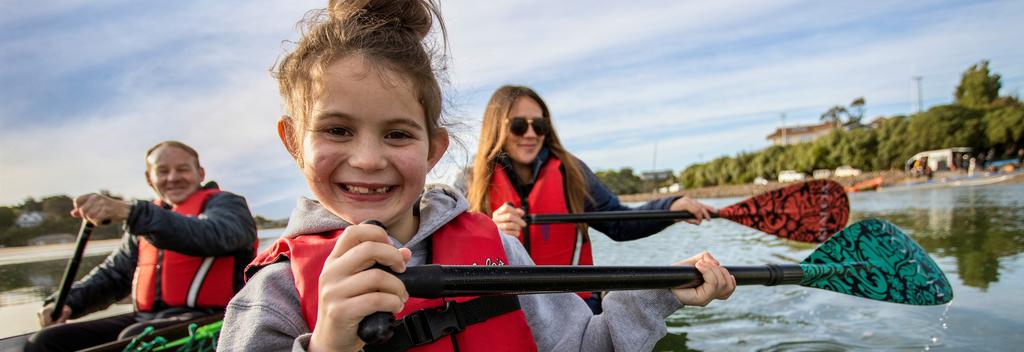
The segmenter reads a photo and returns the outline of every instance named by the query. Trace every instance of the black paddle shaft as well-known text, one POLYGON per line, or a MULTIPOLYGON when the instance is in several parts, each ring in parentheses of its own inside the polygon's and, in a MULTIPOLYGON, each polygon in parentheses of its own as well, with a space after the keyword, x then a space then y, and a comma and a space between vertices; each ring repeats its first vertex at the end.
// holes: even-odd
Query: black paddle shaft
POLYGON ((76 242, 74 253, 67 265, 51 316, 51 320, 57 321, 62 314, 63 308, 83 257, 86 245, 91 235, 94 225, 87 221, 83 220, 76 242))
MULTIPOLYGON (((592 222, 603 222, 637 220, 669 220, 692 219, 696 218, 692 213, 685 211, 646 210, 642 211, 616 211, 568 214, 527 214, 524 219, 528 224, 542 224, 592 222)), ((711 218, 718 218, 718 213, 712 213, 711 218)))
MULTIPOLYGON (((633 290, 699 286, 704 281, 698 270, 692 266, 646 267, 635 266, 615 267, 583 266, 469 266, 424 265, 407 268, 404 273, 395 274, 403 283, 411 297, 426 298, 512 294, 531 294, 565 292, 587 292, 633 290)), ((769 264, 758 266, 734 266, 726 267, 736 279, 738 285, 764 285, 799 284, 804 274, 798 264, 769 264)), ((358 336, 371 345, 386 341, 378 338, 393 335, 394 320, 381 320, 375 316, 385 313, 378 312, 366 317, 359 325, 358 336), (371 337, 376 342, 370 343, 371 337)))
MULTIPOLYGON (((694 266, 663 266, 659 267, 629 266, 604 267, 600 266, 458 266, 424 265, 407 268, 406 272, 396 275, 403 282, 411 297, 428 298, 506 294, 530 294, 564 292, 587 292, 633 290, 699 286, 704 281, 699 271, 694 266)), ((727 266, 728 271, 735 277, 738 285, 764 285, 799 284, 804 274, 798 264, 769 264, 756 266, 727 266)))

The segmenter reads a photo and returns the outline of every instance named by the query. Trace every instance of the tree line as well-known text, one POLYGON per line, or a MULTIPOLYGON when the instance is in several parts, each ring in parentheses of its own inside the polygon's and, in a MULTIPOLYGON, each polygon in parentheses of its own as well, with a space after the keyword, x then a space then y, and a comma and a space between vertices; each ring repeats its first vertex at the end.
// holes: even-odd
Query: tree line
POLYGON ((988 60, 971 66, 962 74, 961 81, 954 94, 956 100, 951 104, 934 106, 926 111, 907 116, 901 115, 884 118, 872 126, 862 126, 864 98, 858 98, 847 108, 836 105, 821 115, 822 120, 831 121, 839 127, 828 134, 812 142, 781 146, 772 146, 760 151, 720 157, 709 162, 691 165, 681 172, 678 179, 687 188, 752 182, 758 176, 773 180, 782 170, 794 170, 808 173, 816 169, 832 169, 845 164, 863 170, 903 169, 905 161, 918 152, 953 147, 971 147, 976 152, 990 151, 995 158, 1012 157, 1020 147, 1024 146, 1024 104, 1015 96, 997 96, 1002 83, 1000 75, 989 71, 988 60), (840 122, 844 115, 848 118, 845 124, 840 122))
MULTIPOLYGON (((918 152, 953 147, 971 147, 977 153, 990 151, 995 158, 1012 157, 1024 144, 1024 105, 1017 96, 998 96, 1002 84, 1000 75, 990 71, 988 60, 983 60, 964 71, 954 93, 955 101, 951 104, 934 106, 926 111, 910 115, 884 117, 868 126, 862 123, 866 102, 863 97, 855 98, 848 106, 836 105, 821 114, 821 120, 830 122, 837 127, 827 135, 810 142, 791 145, 776 145, 754 152, 742 152, 732 156, 723 156, 707 162, 694 164, 681 171, 675 180, 687 188, 750 183, 756 178, 775 179, 782 170, 793 170, 809 173, 816 169, 831 169, 845 165, 868 171, 902 169, 906 160, 918 152)), ((613 192, 620 194, 651 192, 657 185, 644 183, 629 167, 618 170, 604 170, 596 173, 599 179, 613 192)))
MULTIPOLYGON (((37 200, 32 197, 26 198, 20 205, 10 206, 0 206, 0 246, 22 246, 30 244, 31 240, 43 235, 66 234, 76 235, 81 225, 81 220, 70 216, 70 212, 73 208, 73 199, 66 195, 54 195, 37 200), (31 213, 38 213, 42 218, 38 225, 26 227, 17 226, 16 221, 21 215, 31 213)), ((118 238, 121 234, 119 226, 99 226, 93 232, 92 239, 103 239, 118 238)), ((103 194, 117 198, 122 198, 104 190, 103 194)))
MULTIPOLYGON (((81 219, 71 217, 70 213, 73 208, 73 199, 66 195, 56 195, 42 198, 38 200, 32 197, 26 198, 21 204, 13 206, 0 206, 0 247, 30 245, 32 240, 41 236, 59 234, 69 234, 75 237, 81 225, 81 219), (22 227, 16 224, 18 218, 28 213, 37 213, 42 217, 41 222, 35 226, 22 227)), ((118 238, 123 234, 120 226, 112 225, 110 226, 99 226, 94 229, 91 238, 97 240, 118 238)), ((259 229, 282 227, 287 224, 287 219, 273 220, 257 215, 254 219, 259 229)), ((108 190, 103 190, 99 193, 118 199, 123 199, 123 197, 111 194, 108 190)))

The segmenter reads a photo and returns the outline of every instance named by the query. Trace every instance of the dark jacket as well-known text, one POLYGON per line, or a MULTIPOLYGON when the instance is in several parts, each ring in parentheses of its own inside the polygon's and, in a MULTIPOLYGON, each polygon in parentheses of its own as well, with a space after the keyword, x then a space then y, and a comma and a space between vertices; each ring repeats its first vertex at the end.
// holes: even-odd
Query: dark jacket
MULTIPOLYGON (((576 161, 581 167, 590 198, 584 203, 584 212, 594 212, 636 210, 667 210, 675 200, 681 197, 676 196, 663 198, 645 203, 635 208, 629 207, 621 204, 617 196, 607 189, 598 179, 591 169, 583 162, 577 158, 576 161)), ((673 220, 634 220, 632 221, 602 222, 590 224, 590 227, 599 231, 615 241, 627 241, 639 239, 655 234, 673 224, 673 220)), ((540 150, 533 164, 533 180, 527 183, 519 179, 515 172, 507 172, 511 182, 515 184, 520 195, 528 195, 541 168, 551 156, 549 149, 545 147, 540 150)), ((497 162, 502 164, 508 170, 512 170, 512 160, 503 154, 498 157, 497 162)), ((461 188, 465 193, 467 179, 456 180, 456 188, 461 188)))
MULTIPOLYGON (((156 247, 194 256, 235 256, 235 283, 236 291, 243 286, 242 271, 254 256, 253 244, 257 237, 255 223, 244 198, 228 192, 221 192, 209 197, 199 217, 188 217, 160 207, 151 202, 139 200, 135 202, 124 225, 125 232, 120 246, 99 265, 71 287, 66 303, 73 311, 73 319, 103 309, 131 294, 138 253, 138 234, 142 235, 156 247)), ((46 299, 47 304, 55 300, 55 294, 46 299)))

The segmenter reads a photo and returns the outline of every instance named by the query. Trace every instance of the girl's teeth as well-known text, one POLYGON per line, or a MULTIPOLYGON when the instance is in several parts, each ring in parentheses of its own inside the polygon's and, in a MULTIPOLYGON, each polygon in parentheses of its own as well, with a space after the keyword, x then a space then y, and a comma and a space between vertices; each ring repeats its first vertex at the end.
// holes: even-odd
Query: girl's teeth
POLYGON ((387 192, 390 187, 384 187, 371 189, 371 188, 356 186, 346 185, 347 190, 350 192, 360 194, 382 194, 387 192))

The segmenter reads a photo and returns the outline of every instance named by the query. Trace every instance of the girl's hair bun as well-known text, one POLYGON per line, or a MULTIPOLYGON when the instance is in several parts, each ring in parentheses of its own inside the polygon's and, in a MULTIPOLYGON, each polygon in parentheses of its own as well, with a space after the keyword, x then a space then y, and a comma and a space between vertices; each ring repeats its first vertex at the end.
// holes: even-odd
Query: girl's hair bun
POLYGON ((345 22, 353 21, 369 27, 379 28, 392 27, 409 30, 421 39, 425 38, 429 32, 432 24, 432 16, 440 13, 433 1, 415 0, 330 0, 328 6, 328 13, 333 20, 345 22))

